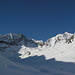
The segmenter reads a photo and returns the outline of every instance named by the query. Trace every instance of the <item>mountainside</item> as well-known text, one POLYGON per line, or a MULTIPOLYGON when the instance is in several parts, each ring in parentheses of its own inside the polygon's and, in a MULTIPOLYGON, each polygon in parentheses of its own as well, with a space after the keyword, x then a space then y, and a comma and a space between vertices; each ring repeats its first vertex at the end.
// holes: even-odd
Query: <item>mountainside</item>
POLYGON ((75 34, 70 34, 72 33, 64 32, 66 33, 56 35, 55 37, 50 38, 44 42, 45 41, 39 40, 29 39, 24 36, 23 34, 16 34, 12 33, 4 35, 0 35, 0 61, 1 59, 0 66, 0 70, 1 68, 0 73, 2 75, 9 75, 13 73, 15 75, 36 75, 34 74, 38 75, 42 75, 40 74, 47 75, 75 75, 75 63, 74 65, 75 61, 75 34))

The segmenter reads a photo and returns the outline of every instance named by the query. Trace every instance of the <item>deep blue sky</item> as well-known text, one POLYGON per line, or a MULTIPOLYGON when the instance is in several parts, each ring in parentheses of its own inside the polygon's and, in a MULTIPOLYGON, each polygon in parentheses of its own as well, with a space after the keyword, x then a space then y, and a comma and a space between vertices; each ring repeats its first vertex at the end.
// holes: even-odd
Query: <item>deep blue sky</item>
POLYGON ((6 34, 11 32, 12 33, 21 33, 28 37, 29 38, 40 39, 45 40, 58 34, 59 33, 69 32, 74 33, 75 31, 75 0, 0 0, 0 34, 6 34))

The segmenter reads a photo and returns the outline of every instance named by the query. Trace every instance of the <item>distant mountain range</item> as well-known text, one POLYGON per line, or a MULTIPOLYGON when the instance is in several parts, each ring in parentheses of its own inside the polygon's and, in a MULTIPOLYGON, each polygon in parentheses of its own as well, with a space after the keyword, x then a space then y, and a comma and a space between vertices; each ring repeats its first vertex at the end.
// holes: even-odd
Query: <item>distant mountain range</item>
POLYGON ((22 34, 17 34, 11 33, 4 35, 0 35, 0 74, 3 75, 75 75, 75 33, 73 34, 66 32, 65 33, 56 35, 55 37, 50 38, 44 42, 44 41, 41 40, 29 39, 25 36, 22 34))

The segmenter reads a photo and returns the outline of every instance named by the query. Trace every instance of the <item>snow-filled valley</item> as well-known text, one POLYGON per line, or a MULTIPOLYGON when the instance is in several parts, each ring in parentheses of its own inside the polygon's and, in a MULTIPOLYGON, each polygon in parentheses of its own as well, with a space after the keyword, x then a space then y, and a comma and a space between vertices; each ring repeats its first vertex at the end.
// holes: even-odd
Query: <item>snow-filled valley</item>
POLYGON ((66 32, 65 33, 56 35, 55 37, 50 38, 44 42, 45 41, 39 40, 30 39, 26 38, 23 34, 12 34, 12 33, 4 35, 0 35, 0 75, 75 75, 75 33, 73 34, 66 32))

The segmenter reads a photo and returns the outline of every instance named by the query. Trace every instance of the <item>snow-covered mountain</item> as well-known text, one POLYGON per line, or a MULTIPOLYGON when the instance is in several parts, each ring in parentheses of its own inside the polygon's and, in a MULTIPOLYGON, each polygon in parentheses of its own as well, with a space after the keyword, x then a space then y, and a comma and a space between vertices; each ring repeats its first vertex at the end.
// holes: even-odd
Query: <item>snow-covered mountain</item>
POLYGON ((65 33, 56 35, 55 37, 50 38, 44 42, 45 41, 39 40, 25 38, 27 37, 22 34, 16 34, 12 33, 4 35, 0 35, 0 61, 1 59, 0 64, 0 74, 3 75, 8 75, 12 74, 17 75, 36 75, 34 74, 39 75, 43 75, 41 74, 46 75, 75 75, 75 70, 74 72, 75 68, 75 33, 73 34, 66 32, 65 33))

